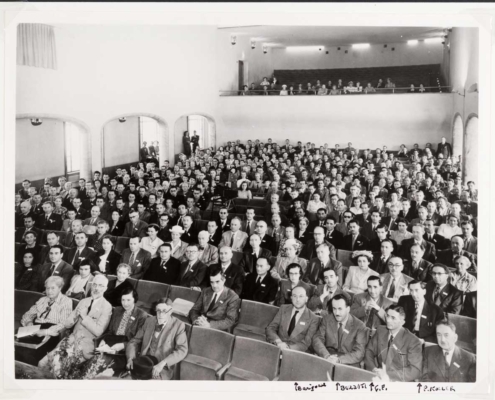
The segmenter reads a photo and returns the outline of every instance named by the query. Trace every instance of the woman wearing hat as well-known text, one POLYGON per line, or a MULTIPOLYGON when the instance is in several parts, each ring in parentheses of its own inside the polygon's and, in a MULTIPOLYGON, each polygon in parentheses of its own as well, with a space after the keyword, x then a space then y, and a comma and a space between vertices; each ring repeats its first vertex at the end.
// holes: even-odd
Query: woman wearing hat
POLYGON ((170 229, 172 240, 170 243, 172 247, 171 252, 172 257, 176 258, 176 259, 180 260, 185 253, 188 243, 181 241, 180 237, 184 232, 183 228, 179 225, 175 225, 170 229))
POLYGON ((173 377, 175 366, 186 357, 188 350, 188 345, 187 336, 184 323, 172 316, 172 301, 168 298, 161 298, 156 305, 156 317, 148 318, 144 324, 126 346, 127 367, 131 372, 132 378, 144 380, 151 379, 156 379, 169 380, 173 377))

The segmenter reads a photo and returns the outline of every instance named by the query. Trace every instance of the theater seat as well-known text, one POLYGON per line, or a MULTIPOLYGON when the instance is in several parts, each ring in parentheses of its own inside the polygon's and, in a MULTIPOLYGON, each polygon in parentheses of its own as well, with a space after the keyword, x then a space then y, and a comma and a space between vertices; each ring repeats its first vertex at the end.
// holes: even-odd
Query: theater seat
POLYGON ((242 300, 239 321, 233 331, 234 335, 244 337, 255 339, 261 341, 266 342, 266 338, 265 329, 270 323, 278 312, 279 308, 275 306, 248 300, 242 300))
POLYGON ((161 283, 148 281, 144 280, 139 280, 136 288, 138 295, 139 299, 136 305, 141 308, 145 311, 149 313, 153 310, 156 303, 160 298, 169 296, 170 285, 165 284, 161 283))
POLYGON ((227 369, 225 373, 225 380, 248 381, 271 381, 277 376, 281 350, 278 347, 267 343, 262 343, 253 339, 237 336, 235 339, 232 361, 227 369))
POLYGON ((15 244, 15 253, 16 255, 18 251, 22 244, 17 242, 15 244))
MULTIPOLYGON (((185 328, 188 344, 189 344, 192 331, 192 324, 185 322, 184 321, 185 328)), ((174 369, 173 380, 180 380, 180 362, 174 369)))
POLYGON ((208 220, 195 220, 193 223, 193 227, 199 232, 207 229, 208 220))
POLYGON ((282 360, 280 368, 280 376, 275 380, 286 381, 294 381, 301 382, 310 381, 323 382, 328 381, 328 377, 332 378, 334 369, 334 364, 320 357, 292 350, 282 349, 282 360))
POLYGON ((343 266, 350 267, 348 266, 353 266, 352 255, 353 252, 351 251, 344 250, 338 249, 337 252, 337 260, 341 262, 343 266))
POLYGON ((125 237, 114 237, 116 238, 115 245, 115 251, 119 253, 120 254, 122 254, 125 249, 128 248, 129 238, 125 237))
MULTIPOLYGON (((168 296, 173 302, 177 298, 183 299, 191 302, 195 303, 201 294, 201 292, 191 289, 183 287, 171 285, 169 291, 168 296)), ((190 323, 191 322, 187 316, 177 314, 173 313, 174 317, 186 323, 190 323)))
POLYGON ((231 334, 212 329, 198 327, 194 326, 192 330, 189 346, 189 352, 185 359, 180 362, 180 380, 215 380, 219 379, 217 373, 231 360, 235 336, 231 334))
POLYGON ((20 325, 20 321, 22 317, 40 298, 45 297, 42 293, 20 290, 15 290, 14 308, 15 328, 16 333, 20 325))
POLYGON ((267 203, 266 200, 256 199, 251 199, 250 201, 249 199, 248 205, 252 207, 259 207, 263 208, 265 207, 267 203))
POLYGON ((454 314, 448 314, 448 320, 453 323, 456 327, 456 333, 458 337, 457 345, 462 348, 476 355, 477 322, 476 319, 454 314))
POLYGON ((137 285, 139 281, 139 279, 129 278, 127 278, 127 279, 132 285, 135 290, 137 287, 137 285))
POLYGON ((376 374, 366 370, 342 364, 335 364, 335 369, 333 379, 334 381, 343 382, 371 382, 376 375, 376 374))
POLYGON ((242 259, 243 255, 243 253, 238 251, 233 251, 233 256, 231 262, 238 265, 242 259))

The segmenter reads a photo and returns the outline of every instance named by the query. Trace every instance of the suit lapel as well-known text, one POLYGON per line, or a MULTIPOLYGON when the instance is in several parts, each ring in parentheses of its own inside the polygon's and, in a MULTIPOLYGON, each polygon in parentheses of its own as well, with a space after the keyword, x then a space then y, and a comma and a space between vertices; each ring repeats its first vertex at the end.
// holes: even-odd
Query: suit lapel
POLYGON ((145 345, 141 354, 146 354, 150 346, 152 340, 152 336, 154 333, 157 321, 156 317, 154 317, 152 323, 150 323, 150 328, 152 329, 146 330, 145 329, 143 340, 143 344, 145 344, 145 345))
POLYGON ((284 308, 284 311, 283 311, 281 327, 284 333, 287 333, 290 322, 292 309, 293 309, 293 306, 291 307, 284 308))
POLYGON ((461 354, 460 349, 456 346, 454 350, 450 365, 448 369, 448 372, 449 380, 452 380, 453 376, 458 372, 461 364, 461 354))
MULTIPOLYGON (((309 311, 307 306, 299 319, 296 324, 290 336, 292 338, 297 336, 300 332, 304 330, 307 324, 309 324, 309 311)), ((290 318, 289 321, 290 323, 290 318)))
POLYGON ((421 332, 422 330, 427 328, 429 312, 430 312, 429 305, 427 301, 425 300, 423 304, 423 310, 422 310, 420 315, 419 316, 420 320, 419 331, 421 332), (423 318, 423 314, 425 317, 427 318, 423 318))
POLYGON ((443 352, 440 346, 437 345, 435 351, 436 354, 433 354, 433 359, 438 369, 445 380, 448 381, 448 377, 445 359, 443 352))
MULTIPOLYGON (((225 287, 219 298, 217 300, 213 306, 210 312, 212 312, 222 304, 226 300, 227 296, 227 288, 225 287)), ((230 269, 230 266, 229 267, 230 269)))

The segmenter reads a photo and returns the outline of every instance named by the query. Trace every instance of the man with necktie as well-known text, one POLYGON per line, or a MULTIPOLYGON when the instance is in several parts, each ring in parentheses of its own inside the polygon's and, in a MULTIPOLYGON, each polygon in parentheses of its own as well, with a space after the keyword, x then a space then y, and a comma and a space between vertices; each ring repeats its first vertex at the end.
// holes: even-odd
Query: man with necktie
POLYGON ((269 271, 271 267, 267 258, 260 257, 257 258, 255 267, 256 273, 249 273, 244 281, 243 290, 241 295, 241 299, 255 301, 267 304, 273 304, 275 300, 278 289, 278 282, 271 275, 268 271, 269 271))
POLYGON ((186 357, 188 350, 188 341, 184 323, 173 316, 172 300, 168 298, 163 298, 158 301, 155 309, 156 313, 156 317, 151 317, 146 320, 144 324, 126 346, 127 368, 131 373, 133 379, 156 379, 169 380, 173 378, 175 367, 186 357))
POLYGON ((366 370, 376 373, 378 380, 382 381, 399 382, 412 382, 421 376, 422 364, 422 341, 413 334, 403 327, 405 320, 405 313, 402 307, 397 305, 391 305, 386 312, 386 325, 378 327, 375 334, 370 340, 366 348, 365 359, 364 357, 366 370))
POLYGON ((50 230, 59 231, 61 228, 63 223, 61 215, 55 214, 53 212, 53 206, 51 202, 45 202, 43 205, 44 214, 38 216, 37 220, 37 224, 38 228, 45 230, 50 230))
POLYGON ((369 249, 368 248, 369 239, 359 233, 360 229, 359 222, 355 219, 348 222, 349 234, 343 237, 343 250, 352 251, 365 250, 369 249))
POLYGON ((147 270, 151 262, 151 253, 143 248, 142 249, 140 243, 142 239, 138 236, 129 239, 129 248, 124 250, 120 259, 120 263, 124 263, 130 266, 132 270, 131 278, 140 279, 147 270))
POLYGON ((163 243, 158 249, 159 257, 153 258, 150 265, 142 278, 145 280, 162 283, 170 285, 175 285, 179 277, 180 269, 180 261, 171 256, 171 243, 163 243))
POLYGON ((238 217, 234 217, 230 222, 230 230, 223 233, 222 238, 218 247, 220 248, 226 246, 231 247, 233 251, 237 251, 242 252, 246 243, 248 235, 240 230, 241 225, 241 221, 238 217))
POLYGON ((201 327, 227 331, 236 324, 239 316, 240 300, 237 294, 232 290, 224 286, 226 278, 222 271, 221 265, 218 265, 214 268, 209 268, 209 275, 210 287, 203 289, 202 293, 189 313, 189 318, 192 324, 201 327))
POLYGON ((243 268, 247 275, 254 271, 257 264, 257 260, 260 258, 266 258, 268 261, 272 255, 270 251, 261 247, 261 237, 255 233, 250 236, 249 240, 250 248, 246 249, 243 253, 239 266, 243 268))
POLYGON ((330 246, 326 243, 321 243, 316 249, 316 257, 311 259, 302 278, 303 282, 309 283, 316 285, 324 283, 323 272, 324 269, 329 268, 334 269, 341 283, 342 281, 342 273, 343 275, 342 263, 339 261, 330 257, 330 246))
POLYGON ((84 259, 92 259, 97 255, 92 249, 87 246, 88 239, 88 235, 84 232, 80 232, 75 235, 74 241, 75 240, 76 247, 71 248, 64 253, 64 261, 68 263, 73 267, 75 271, 78 271, 79 266, 84 259))
MULTIPOLYGON (((232 263, 233 253, 231 247, 225 246, 220 248, 219 253, 219 257, 220 263, 211 265, 209 267, 210 270, 214 270, 218 266, 220 266, 222 270, 222 273, 225 277, 225 287, 232 289, 239 297, 241 293, 245 277, 245 272, 243 268, 236 264, 232 263)), ((207 287, 209 282, 203 282, 203 287, 207 287)))
POLYGON ((356 367, 360 367, 360 362, 364 359, 365 350, 368 339, 368 333, 363 322, 350 314, 350 301, 349 297, 340 294, 333 297, 328 304, 328 314, 324 315, 319 328, 312 340, 313 347, 317 355, 335 363, 339 363, 356 367))
POLYGON ((55 245, 50 248, 50 250, 48 254, 49 262, 45 262, 39 270, 38 281, 38 290, 40 293, 44 291, 44 285, 47 278, 51 276, 58 276, 64 279, 64 285, 62 288, 62 293, 65 293, 69 287, 74 271, 73 267, 62 259, 64 252, 64 248, 60 245, 55 245))
POLYGON ((208 266, 218 263, 218 248, 213 245, 208 243, 210 236, 208 231, 200 231, 198 235, 198 240, 199 248, 198 246, 199 256, 199 260, 208 266))
POLYGON ((296 287, 292 290, 291 299, 292 304, 285 304, 281 306, 278 312, 270 324, 266 327, 266 337, 268 342, 273 344, 282 349, 291 349, 306 352, 311 344, 312 339, 318 328, 319 320, 317 316, 305 306, 308 300, 306 290, 302 287, 296 287))
POLYGON ((428 282, 426 286, 426 298, 428 302, 435 304, 441 308, 444 313, 453 314, 459 314, 462 308, 462 292, 449 283, 449 269, 444 265, 436 262, 431 269, 432 281, 428 282))
POLYGON ((334 297, 341 294, 351 300, 351 296, 339 287, 339 277, 335 270, 326 267, 323 271, 323 276, 324 284, 319 284, 316 289, 313 295, 308 302, 308 308, 318 315, 322 316, 327 314, 327 310, 329 303, 332 299, 334 297))
POLYGON ((207 225, 207 229, 209 236, 208 244, 210 244, 216 247, 218 247, 219 244, 222 238, 222 233, 221 229, 219 229, 216 221, 214 220, 210 220, 207 225))
POLYGON ((423 362, 422 376, 421 381, 424 382, 476 382, 476 356, 461 348, 456 345, 458 338, 456 331, 456 326, 445 319, 436 323, 436 339, 439 345, 426 347, 423 362))
POLYGON ((204 280, 207 273, 207 266, 198 259, 199 253, 198 244, 189 244, 185 250, 186 261, 182 262, 181 264, 179 277, 177 283, 179 286, 188 287, 192 289, 200 291, 203 285, 204 280))

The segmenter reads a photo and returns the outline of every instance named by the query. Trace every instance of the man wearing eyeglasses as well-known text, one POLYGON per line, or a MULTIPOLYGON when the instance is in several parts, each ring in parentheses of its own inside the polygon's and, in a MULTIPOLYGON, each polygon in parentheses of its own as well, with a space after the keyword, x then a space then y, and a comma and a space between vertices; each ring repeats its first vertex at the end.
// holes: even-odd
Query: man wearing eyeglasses
POLYGON ((199 252, 198 245, 194 244, 189 244, 186 249, 185 254, 187 260, 181 263, 180 271, 178 281, 178 286, 188 287, 192 289, 200 291, 204 279, 207 272, 207 266, 202 262, 198 260, 199 252))
POLYGON ((404 266, 402 259, 398 257, 391 257, 388 262, 389 273, 387 273, 380 275, 383 285, 382 295, 396 303, 401 296, 409 294, 408 284, 414 279, 402 273, 404 266))
POLYGON ((366 250, 368 249, 369 241, 366 237, 360 234, 360 228, 359 223, 356 219, 352 219, 348 222, 349 234, 343 237, 343 250, 351 251, 366 250))
POLYGON ((435 263, 431 270, 432 281, 428 282, 426 286, 426 300, 440 307, 445 313, 452 314, 459 314, 462 308, 462 292, 456 288, 456 287, 449 283, 449 270, 447 266, 439 263, 435 263))
POLYGON ((227 231, 231 229, 230 225, 231 221, 228 217, 228 212, 227 208, 221 208, 219 211, 219 216, 216 220, 217 225, 222 234, 227 231))
POLYGON ((138 331, 136 335, 131 339, 126 347, 127 369, 131 371, 132 379, 157 379, 168 380, 172 379, 176 365, 186 357, 188 350, 188 341, 184 323, 173 316, 172 300, 168 298, 161 298, 156 305, 156 317, 150 317, 138 331), (143 372, 147 370, 148 374, 143 372))

